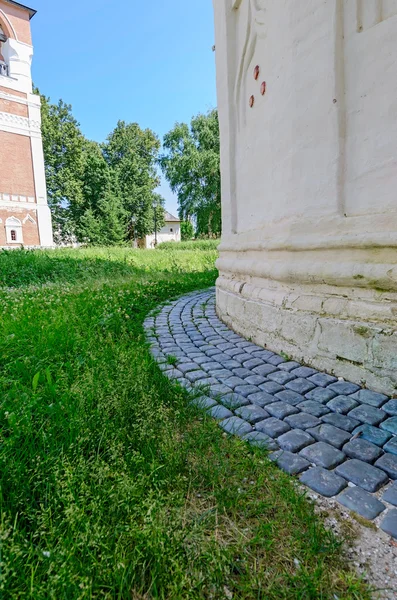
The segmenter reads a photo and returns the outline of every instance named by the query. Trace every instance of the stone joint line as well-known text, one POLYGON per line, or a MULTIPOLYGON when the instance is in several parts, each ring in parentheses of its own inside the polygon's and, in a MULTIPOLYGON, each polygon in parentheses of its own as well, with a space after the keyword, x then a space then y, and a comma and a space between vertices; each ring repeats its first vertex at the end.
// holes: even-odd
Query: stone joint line
POLYGON ((216 315, 214 289, 187 295, 163 306, 147 318, 144 325, 151 347, 151 352, 165 375, 196 395, 193 402, 204 409, 217 420, 224 431, 236 435, 249 443, 270 450, 269 458, 290 475, 298 475, 302 482, 320 495, 334 497, 345 507, 372 521, 381 514, 380 527, 397 540, 397 426, 397 401, 295 362, 249 342, 228 328, 216 315))

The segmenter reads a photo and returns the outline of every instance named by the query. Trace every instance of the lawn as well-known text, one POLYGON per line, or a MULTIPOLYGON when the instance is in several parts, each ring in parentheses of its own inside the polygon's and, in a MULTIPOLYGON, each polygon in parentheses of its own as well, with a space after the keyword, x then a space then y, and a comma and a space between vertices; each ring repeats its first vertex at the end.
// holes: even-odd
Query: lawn
POLYGON ((125 249, 89 249, 36 252, 17 251, 0 253, 0 443, 1 517, 0 598, 45 600, 110 599, 128 600, 171 599, 358 599, 370 597, 365 587, 347 567, 339 542, 325 528, 311 505, 293 481, 267 460, 263 451, 251 449, 239 440, 225 436, 213 421, 191 405, 186 391, 172 386, 150 357, 142 325, 146 314, 160 303, 189 291, 214 285, 216 248, 190 245, 187 249, 136 251, 125 249))

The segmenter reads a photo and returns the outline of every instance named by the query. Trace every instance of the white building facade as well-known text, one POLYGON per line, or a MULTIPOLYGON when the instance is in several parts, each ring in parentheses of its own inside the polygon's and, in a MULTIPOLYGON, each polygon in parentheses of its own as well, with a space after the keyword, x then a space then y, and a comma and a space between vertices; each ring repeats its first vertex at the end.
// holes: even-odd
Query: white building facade
POLYGON ((220 250, 217 307, 220 317, 240 333, 262 345, 323 370, 337 374, 382 392, 396 393, 397 384, 397 0, 214 0, 218 101, 221 136, 223 235, 220 250))
POLYGON ((181 242, 181 222, 179 218, 175 217, 169 212, 165 211, 165 223, 163 227, 158 231, 156 235, 154 233, 150 235, 146 236, 146 249, 152 249, 156 247, 156 237, 157 239, 157 245, 158 245, 164 242, 181 242))

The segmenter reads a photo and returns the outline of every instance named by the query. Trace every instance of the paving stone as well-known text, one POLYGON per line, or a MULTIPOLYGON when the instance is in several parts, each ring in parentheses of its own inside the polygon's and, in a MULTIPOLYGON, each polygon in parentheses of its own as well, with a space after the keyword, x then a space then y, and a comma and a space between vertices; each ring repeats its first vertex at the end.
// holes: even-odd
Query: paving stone
POLYGON ((380 525, 381 529, 394 538, 397 539, 397 509, 389 510, 380 525))
POLYGON ((223 368, 231 370, 234 368, 238 368, 240 365, 240 363, 239 363, 233 359, 228 358, 230 359, 225 360, 224 357, 215 357, 223 366, 223 368))
POLYGON ((389 415, 393 416, 397 416, 397 400, 393 400, 395 399, 391 400, 382 406, 382 410, 383 410, 389 415))
MULTIPOLYGON (((277 383, 272 381, 269 381, 263 384, 260 384, 260 389, 267 393, 271 394, 275 394, 284 390, 283 386, 277 383)), ((293 392, 290 393, 293 394, 293 392)))
POLYGON ((183 377, 183 376, 182 372, 177 369, 174 368, 174 369, 166 371, 165 374, 169 379, 177 379, 183 377))
POLYGON ((203 364, 201 365, 201 369, 207 372, 211 372, 211 373, 215 371, 225 370, 226 371, 220 363, 213 361, 212 362, 203 364))
POLYGON ((395 506, 397 506, 397 482, 394 482, 386 491, 383 495, 382 500, 386 501, 395 506))
POLYGON ((256 386, 243 384, 245 385, 240 385, 235 387, 235 392, 247 397, 252 394, 260 391, 260 389, 256 386))
POLYGON ((196 386, 204 386, 204 387, 208 386, 217 385, 218 384, 218 380, 213 377, 205 377, 207 378, 200 379, 197 381, 195 383, 196 386))
POLYGON ((233 416, 233 413, 225 407, 221 405, 217 405, 215 406, 210 408, 208 411, 209 414, 216 419, 221 420, 233 416))
POLYGON ((261 359, 255 358, 249 358, 251 359, 244 362, 243 361, 243 366, 248 369, 252 369, 258 366, 259 366, 263 365, 263 361, 261 359))
POLYGON ((384 471, 388 474, 391 479, 396 480, 397 478, 397 455, 386 453, 376 461, 375 466, 384 471))
POLYGON ((381 424, 381 428, 393 434, 393 435, 397 435, 397 417, 390 417, 381 424))
MULTIPOLYGON (((209 357, 205 355, 200 355, 197 355, 193 357, 194 362, 200 365, 212 362, 212 359, 209 357)), ((190 355, 190 357, 191 359, 193 355, 190 355)))
POLYGON ((296 379, 291 381, 286 384, 285 387, 291 390, 299 393, 304 395, 306 393, 313 389, 315 386, 306 379, 302 378, 298 378, 296 379))
POLYGON ((190 371, 185 374, 185 378, 189 380, 190 382, 194 383, 198 381, 207 377, 207 373, 205 371, 199 370, 197 371, 190 371))
POLYGON ((280 356, 276 355, 273 355, 266 361, 270 364, 277 366, 281 364, 282 363, 286 362, 285 359, 280 356))
POLYGON ((235 412, 238 416, 247 421, 254 424, 265 419, 270 417, 270 414, 266 411, 258 406, 254 405, 245 405, 247 406, 242 406, 236 409, 235 412))
POLYGON ((304 431, 295 429, 288 432, 280 436, 277 440, 277 442, 282 449, 292 452, 298 452, 307 446, 314 443, 314 438, 308 434, 304 431))
POLYGON ((347 414, 351 417, 357 419, 363 423, 375 426, 382 422, 387 416, 385 412, 380 409, 371 406, 369 405, 363 404, 353 409, 347 414))
POLYGON ((330 409, 323 405, 317 402, 309 400, 305 400, 297 405, 302 411, 303 411, 317 417, 321 417, 325 415, 330 412, 330 409))
POLYGON ((302 472, 310 466, 308 462, 303 458, 298 455, 292 453, 284 450, 280 450, 269 455, 269 458, 277 464, 279 468, 291 475, 296 475, 302 472))
POLYGON ((375 519, 386 508, 384 504, 377 499, 376 497, 359 487, 352 488, 348 487, 337 497, 337 501, 342 505, 360 515, 366 519, 371 520, 375 519))
POLYGON ((232 372, 226 369, 217 369, 215 370, 208 371, 208 374, 212 377, 214 377, 221 380, 223 384, 224 380, 228 379, 232 377, 232 372))
POLYGON ((344 430, 350 433, 359 425, 359 421, 350 417, 337 413, 330 413, 322 417, 323 422, 344 430))
POLYGON ((331 376, 325 373, 316 373, 316 374, 309 377, 308 376, 308 380, 315 384, 317 386, 325 388, 326 387, 332 383, 337 382, 337 378, 333 376, 331 376))
POLYGON ((216 345, 223 352, 229 349, 233 349, 235 348, 233 344, 229 342, 225 342, 223 339, 222 342, 216 345))
POLYGON ((289 362, 282 363, 279 365, 279 369, 284 370, 289 372, 296 368, 300 367, 300 364, 294 361, 287 361, 289 362))
POLYGON ((382 447, 388 440, 392 437, 390 433, 369 425, 361 425, 353 430, 353 435, 360 433, 360 437, 370 442, 382 447))
POLYGON ((253 431, 243 436, 243 440, 248 442, 251 445, 272 451, 277 450, 279 445, 271 438, 265 434, 261 432, 257 431, 253 431))
POLYGON ((348 395, 352 394, 360 389, 360 386, 357 385, 349 382, 341 381, 337 381, 336 383, 332 383, 329 387, 332 391, 334 391, 339 395, 348 395))
POLYGON ((261 376, 267 377, 270 373, 273 373, 277 371, 277 367, 276 367, 272 365, 267 364, 253 368, 253 372, 261 376))
MULTIPOLYGON (((250 354, 244 352, 244 353, 235 356, 234 359, 234 360, 238 362, 241 367, 241 365, 246 366, 242 363, 245 363, 251 360, 255 360, 250 356, 250 354)), ((259 364, 262 364, 262 361, 259 361, 259 364)), ((245 367, 248 368, 253 368, 251 367, 245 367)))
POLYGON ((397 436, 395 436, 389 440, 384 446, 383 448, 385 451, 395 455, 397 455, 397 436))
POLYGON ((259 386, 261 384, 266 382, 268 380, 267 379, 261 376, 257 375, 251 375, 245 378, 245 383, 248 384, 259 386))
POLYGON ((333 472, 331 472, 321 467, 315 467, 310 469, 301 475, 300 481, 318 493, 326 497, 332 497, 340 493, 347 485, 344 479, 333 472))
POLYGON ((270 380, 282 385, 284 385, 289 382, 296 378, 295 377, 295 376, 287 372, 279 370, 269 374, 267 377, 270 380))
POLYGON ((348 443, 343 446, 343 451, 348 457, 358 459, 370 463, 374 463, 383 453, 382 449, 375 445, 363 439, 358 438, 349 441, 348 443))
MULTIPOLYGON (((306 399, 302 395, 292 391, 293 390, 285 390, 281 389, 275 393, 276 398, 285 401, 294 406, 304 401, 306 399)), ((260 389, 264 389, 265 385, 267 385, 268 384, 263 384, 260 389)))
POLYGON ((249 376, 252 375, 252 371, 243 367, 238 367, 240 368, 234 368, 232 371, 234 375, 244 379, 249 376))
POLYGON ((236 393, 230 393, 222 396, 220 402, 228 408, 233 410, 242 406, 245 406, 250 404, 248 400, 244 397, 236 393))
POLYGON ((273 416, 279 419, 283 419, 287 416, 298 413, 299 411, 298 409, 291 405, 282 401, 278 401, 271 404, 267 405, 266 410, 273 416))
POLYGON ((312 445, 302 450, 299 454, 311 463, 329 469, 333 469, 344 461, 346 457, 342 451, 338 450, 329 444, 322 442, 317 442, 312 445))
POLYGON ((233 392, 229 387, 222 384, 211 386, 211 388, 209 394, 210 396, 215 398, 225 396, 223 395, 229 394, 233 392))
POLYGON ((368 404, 377 408, 379 408, 386 403, 389 398, 386 395, 378 393, 365 389, 361 389, 352 395, 353 399, 359 401, 357 402, 368 404))
POLYGON ((304 430, 315 427, 321 424, 321 421, 316 417, 308 413, 300 412, 301 413, 291 415, 285 418, 285 420, 292 428, 304 430))
POLYGON ((315 388, 305 395, 306 400, 313 400, 316 402, 320 402, 320 404, 326 404, 330 400, 336 396, 335 392, 326 388, 315 388))
POLYGON ((225 430, 229 434, 237 435, 241 437, 253 431, 252 426, 248 423, 242 419, 236 416, 232 416, 221 421, 220 424, 221 428, 225 430))
POLYGON ((357 402, 348 396, 341 395, 334 398, 327 403, 327 407, 332 411, 346 415, 349 411, 358 406, 358 402, 357 402))
POLYGON ((307 378, 316 374, 318 371, 312 368, 307 367, 303 366, 299 366, 299 367, 293 370, 292 373, 298 378, 307 378))
POLYGON ((190 403, 200 408, 207 409, 212 407, 216 405, 217 404, 215 400, 214 399, 207 396, 201 396, 190 401, 192 402, 190 403))
POLYGON ((271 417, 267 419, 256 424, 256 430, 260 431, 264 433, 273 438, 276 438, 290 430, 290 428, 288 424, 274 417, 271 417))
POLYGON ((233 389, 234 389, 238 386, 241 386, 245 384, 244 380, 238 377, 234 376, 230 376, 230 372, 229 372, 227 377, 218 377, 224 384, 233 389))
POLYGON ((248 396, 248 400, 252 403, 257 405, 261 407, 264 407, 272 403, 277 399, 275 397, 265 392, 256 392, 258 393, 251 394, 248 396))
POLYGON ((336 473, 343 477, 347 480, 370 492, 375 492, 387 482, 388 478, 384 471, 365 462, 355 459, 350 459, 336 468, 336 473))
POLYGON ((261 349, 262 350, 258 350, 252 353, 252 356, 259 358, 265 361, 267 361, 272 357, 274 356, 274 353, 267 350, 261 349))
POLYGON ((317 441, 323 441, 329 443, 339 449, 341 449, 344 444, 348 442, 351 436, 350 434, 343 430, 328 424, 322 424, 318 426, 307 430, 309 434, 313 436, 317 441))

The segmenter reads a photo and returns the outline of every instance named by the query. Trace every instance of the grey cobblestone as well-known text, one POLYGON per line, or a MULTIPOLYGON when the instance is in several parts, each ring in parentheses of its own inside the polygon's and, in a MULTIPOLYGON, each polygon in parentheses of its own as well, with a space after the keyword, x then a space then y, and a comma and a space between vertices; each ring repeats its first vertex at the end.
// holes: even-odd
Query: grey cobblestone
POLYGON ((350 441, 343 447, 343 451, 347 456, 351 458, 355 458, 369 463, 374 463, 384 452, 377 446, 365 440, 361 439, 355 439, 350 441))
POLYGON ((311 463, 329 469, 333 469, 344 461, 346 457, 344 453, 330 445, 323 442, 318 442, 304 449, 299 454, 311 463))
POLYGON ((370 492, 375 492, 387 482, 388 478, 384 471, 365 462, 355 459, 350 459, 336 468, 336 473, 358 486, 370 492))
POLYGON ((296 429, 288 432, 280 436, 277 441, 281 449, 289 451, 294 453, 298 452, 307 446, 314 443, 314 439, 308 434, 304 431, 296 429))
POLYGON ((260 422, 256 424, 256 430, 260 431, 273 438, 276 438, 290 430, 290 428, 288 424, 274 417, 270 417, 270 418, 260 422))
POLYGON ((338 502, 349 509, 369 520, 375 519, 379 514, 385 510, 385 505, 372 495, 361 488, 357 487, 345 489, 337 498, 338 502))
MULTIPOLYGON (((272 457, 287 473, 296 474, 306 471, 301 480, 321 494, 334 495, 349 483, 359 487, 347 489, 338 496, 365 518, 372 518, 382 505, 371 493, 387 483, 389 477, 397 480, 397 399, 391 400, 385 396, 284 358, 273 352, 246 341, 220 321, 216 315, 214 289, 199 293, 195 292, 172 302, 147 317, 144 327, 151 346, 150 351, 165 376, 196 395, 189 401, 220 421, 225 431, 238 435, 251 444, 273 451, 272 457), (177 368, 172 363, 171 356, 177 360, 177 368), (203 394, 197 397, 198 390, 203 394)), ((397 502, 395 485, 384 494, 386 502, 397 502)))
POLYGON ((350 433, 359 425, 359 421, 350 417, 345 416, 338 413, 330 413, 322 417, 323 422, 334 426, 340 429, 342 429, 350 433))
POLYGON ((284 450, 280 450, 270 455, 269 458, 275 462, 276 462, 279 467, 286 472, 291 475, 296 475, 302 472, 307 469, 310 465, 308 461, 298 455, 284 450))
POLYGON ((397 509, 392 509, 387 513, 380 526, 382 530, 391 536, 396 539, 397 537, 397 509))
POLYGON ((397 478, 397 455, 386 453, 376 461, 375 466, 383 470, 391 479, 396 480, 397 478))
POLYGON ((318 493, 326 497, 332 497, 340 493, 347 485, 344 479, 336 474, 321 467, 314 467, 304 473, 299 480, 303 483, 318 493))
POLYGON ((394 482, 387 490, 383 495, 382 500, 386 501, 395 506, 397 506, 397 482, 394 482))

